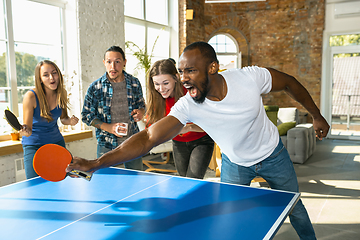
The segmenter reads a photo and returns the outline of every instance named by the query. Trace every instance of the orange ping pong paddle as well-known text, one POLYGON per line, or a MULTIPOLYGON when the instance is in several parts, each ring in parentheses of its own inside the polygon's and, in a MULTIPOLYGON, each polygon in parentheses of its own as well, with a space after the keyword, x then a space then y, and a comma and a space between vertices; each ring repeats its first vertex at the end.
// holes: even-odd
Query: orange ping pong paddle
POLYGON ((11 126, 14 129, 18 131, 20 131, 22 129, 22 125, 19 122, 17 118, 12 112, 7 109, 5 111, 5 117, 7 121, 11 126))
POLYGON ((53 144, 46 144, 38 149, 34 156, 33 162, 33 166, 36 173, 40 176, 46 180, 55 182, 63 180, 68 175, 75 175, 84 179, 90 181, 92 177, 92 173, 77 170, 73 170, 67 173, 65 170, 66 168, 71 162, 73 158, 70 152, 65 148, 59 145, 53 144))

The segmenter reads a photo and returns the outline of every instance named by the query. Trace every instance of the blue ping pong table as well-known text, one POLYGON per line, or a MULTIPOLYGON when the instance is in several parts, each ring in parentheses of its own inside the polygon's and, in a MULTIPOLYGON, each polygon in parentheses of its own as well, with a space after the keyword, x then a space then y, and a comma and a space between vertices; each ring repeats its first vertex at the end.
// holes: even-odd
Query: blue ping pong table
POLYGON ((126 240, 151 239, 155 240, 170 239, 194 240, 259 239, 272 239, 299 198, 299 193, 286 192, 191 179, 168 175, 135 171, 115 168, 108 168, 97 171, 90 182, 80 179, 67 178, 60 182, 49 182, 39 177, 0 188, 0 239, 80 239, 119 239, 126 240))

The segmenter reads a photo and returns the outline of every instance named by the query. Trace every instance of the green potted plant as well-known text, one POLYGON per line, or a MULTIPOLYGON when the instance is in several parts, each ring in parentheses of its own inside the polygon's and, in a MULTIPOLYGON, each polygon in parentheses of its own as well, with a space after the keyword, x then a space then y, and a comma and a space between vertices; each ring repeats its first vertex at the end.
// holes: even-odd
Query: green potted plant
POLYGON ((146 77, 151 66, 151 61, 153 56, 153 52, 156 44, 160 36, 161 35, 158 35, 152 47, 150 54, 148 52, 146 48, 140 48, 138 45, 131 41, 126 41, 125 44, 125 48, 129 49, 133 55, 134 56, 137 58, 138 62, 135 68, 135 73, 133 74, 137 75, 137 72, 140 70, 144 69, 145 73, 145 77, 146 77))

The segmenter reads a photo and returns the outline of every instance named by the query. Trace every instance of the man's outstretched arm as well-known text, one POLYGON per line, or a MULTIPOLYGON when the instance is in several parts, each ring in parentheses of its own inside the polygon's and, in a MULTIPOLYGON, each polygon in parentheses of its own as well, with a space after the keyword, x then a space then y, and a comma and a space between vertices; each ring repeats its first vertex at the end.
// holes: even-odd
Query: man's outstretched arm
POLYGON ((304 106, 305 109, 312 115, 313 119, 313 125, 317 136, 320 140, 324 137, 326 137, 330 127, 327 122, 321 114, 320 111, 314 102, 309 93, 302 84, 293 77, 289 75, 271 68, 266 68, 270 71, 272 78, 272 92, 284 90, 294 99, 304 106))
POLYGON ((99 169, 108 167, 129 161, 142 156, 149 152, 152 148, 164 142, 169 140, 178 135, 181 130, 184 126, 174 116, 168 116, 163 118, 148 128, 134 135, 125 141, 115 149, 105 154, 99 158, 94 160, 88 160, 77 157, 74 157, 73 161, 67 168, 68 172, 74 169, 84 171, 95 171, 99 169))

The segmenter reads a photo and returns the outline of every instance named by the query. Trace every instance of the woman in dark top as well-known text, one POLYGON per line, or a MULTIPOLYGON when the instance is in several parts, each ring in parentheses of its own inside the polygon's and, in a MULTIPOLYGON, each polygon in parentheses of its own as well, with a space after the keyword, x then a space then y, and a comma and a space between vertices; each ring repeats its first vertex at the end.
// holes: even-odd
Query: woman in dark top
POLYGON ((23 100, 23 127, 20 131, 22 138, 22 142, 24 154, 24 166, 27 179, 38 176, 33 168, 33 158, 37 150, 42 146, 46 144, 57 144, 65 147, 64 139, 61 133, 60 133, 57 121, 60 118, 61 123, 65 125, 76 125, 78 122, 78 118, 74 116, 69 117, 67 112, 69 104, 66 91, 64 88, 64 79, 59 69, 56 64, 48 60, 45 60, 38 63, 35 69, 35 88, 26 93, 23 100))

